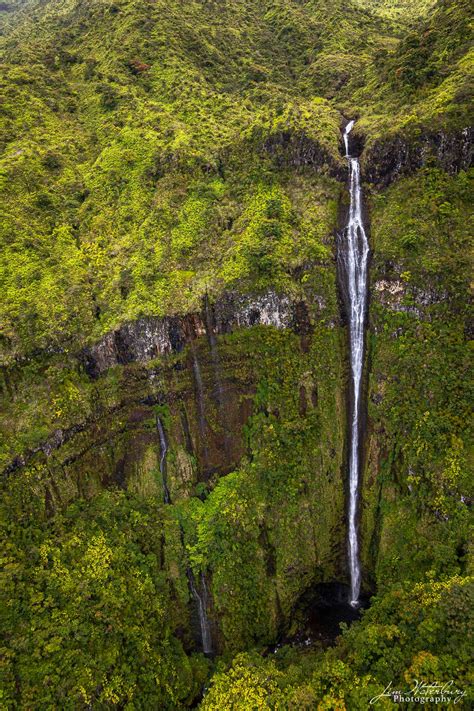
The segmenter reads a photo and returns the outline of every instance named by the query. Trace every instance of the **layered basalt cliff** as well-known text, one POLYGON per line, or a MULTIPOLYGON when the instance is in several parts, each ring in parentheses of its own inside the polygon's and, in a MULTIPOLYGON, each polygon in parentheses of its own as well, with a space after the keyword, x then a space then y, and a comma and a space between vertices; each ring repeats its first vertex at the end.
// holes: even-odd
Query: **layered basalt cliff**
POLYGON ((288 131, 277 132, 264 140, 262 153, 271 156, 279 168, 300 168, 309 167, 322 172, 326 172, 331 176, 342 181, 345 177, 345 166, 342 161, 337 161, 333 155, 319 143, 303 133, 288 131))
MULTIPOLYGON (((266 328, 279 331, 290 330, 303 352, 309 351, 314 324, 325 304, 321 296, 311 306, 303 299, 296 300, 271 291, 258 296, 226 293, 214 303, 204 300, 201 312, 176 317, 148 318, 126 323, 77 355, 87 377, 98 381, 93 393, 92 409, 87 418, 66 428, 58 428, 41 444, 18 455, 3 471, 6 477, 26 466, 47 466, 48 470, 67 471, 67 482, 76 481, 78 492, 84 494, 88 486, 81 478, 84 469, 95 469, 98 474, 91 492, 101 480, 103 485, 114 482, 124 486, 129 478, 147 476, 155 468, 160 445, 155 428, 151 425, 156 407, 171 414, 168 424, 171 450, 179 453, 170 467, 174 498, 189 492, 197 481, 207 481, 211 475, 222 475, 237 466, 245 451, 243 429, 254 408, 252 402, 258 383, 252 352, 240 352, 237 345, 246 341, 245 331, 256 329, 254 343, 258 344, 266 328)), ((316 389, 300 384, 298 394, 301 412, 306 413, 317 401, 316 389)), ((71 497, 58 494, 58 506, 71 497)))
POLYGON ((438 166, 448 173, 453 174, 472 166, 474 154, 474 131, 471 126, 458 131, 450 131, 446 130, 436 131, 419 129, 418 133, 413 137, 408 134, 397 134, 379 139, 367 147, 363 160, 364 179, 382 189, 385 188, 398 179, 411 174, 424 167, 438 166))
MULTIPOLYGON (((205 301, 201 312, 187 317, 143 320, 125 325, 82 354, 92 389, 91 412, 87 419, 68 429, 59 429, 39 447, 21 456, 8 470, 9 490, 19 493, 26 481, 34 482, 34 496, 29 505, 36 507, 37 515, 55 516, 74 501, 91 499, 105 489, 121 488, 130 496, 163 505, 162 438, 157 427, 158 416, 166 439, 166 487, 173 516, 187 510, 185 544, 206 548, 193 515, 209 516, 222 495, 229 505, 217 507, 225 523, 228 506, 238 506, 233 556, 251 569, 266 615, 247 620, 248 593, 245 573, 238 582, 224 562, 206 561, 216 646, 219 650, 237 647, 254 636, 270 641, 286 630, 299 596, 316 581, 346 580, 344 515, 345 505, 342 454, 344 447, 344 343, 333 307, 325 307, 322 295, 296 299, 269 292, 259 296, 228 294, 213 304, 205 301), (261 491, 269 491, 264 506, 261 491), (248 540, 254 552, 249 559, 248 540)), ((179 545, 173 554, 175 560, 186 560, 187 551, 179 545)), ((225 544, 216 538, 217 547, 225 544)))
POLYGON ((310 327, 308 308, 304 301, 291 301, 286 295, 280 295, 270 291, 260 297, 239 295, 235 292, 225 294, 213 304, 206 300, 200 313, 164 318, 150 317, 127 323, 104 337, 81 355, 87 374, 92 377, 96 377, 115 365, 123 365, 134 362, 144 363, 159 357, 181 352, 187 344, 206 334, 210 337, 229 333, 237 329, 261 325, 272 326, 276 328, 292 328, 298 333, 306 333, 310 327))

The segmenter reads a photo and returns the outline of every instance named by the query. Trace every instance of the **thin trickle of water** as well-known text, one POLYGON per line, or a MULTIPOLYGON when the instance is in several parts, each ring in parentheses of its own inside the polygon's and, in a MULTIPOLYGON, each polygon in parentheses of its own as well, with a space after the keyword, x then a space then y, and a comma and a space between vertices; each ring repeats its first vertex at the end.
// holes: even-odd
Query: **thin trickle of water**
POLYGON ((200 593, 197 589, 192 572, 189 570, 189 582, 191 591, 197 603, 200 626, 203 651, 205 655, 212 655, 213 651, 212 644, 212 639, 210 625, 207 613, 208 601, 208 593, 206 579, 204 573, 201 573, 200 593))
POLYGON ((361 573, 358 532, 358 515, 360 474, 361 396, 364 355, 364 334, 367 309, 368 287, 368 268, 369 246, 363 223, 362 210, 362 197, 360 181, 360 167, 358 158, 350 156, 349 136, 355 121, 350 121, 344 132, 344 140, 350 172, 350 199, 349 218, 345 233, 345 242, 343 254, 347 283, 350 348, 352 403, 352 411, 350 427, 349 473, 348 551, 351 585, 350 604, 358 607, 361 584, 361 573))
POLYGON ((198 413, 200 433, 202 437, 205 433, 205 420, 203 398, 203 384, 200 366, 196 354, 193 354, 193 371, 196 388, 197 398, 198 413))
POLYGON ((203 454, 205 463, 207 464, 208 458, 208 452, 206 440, 206 425, 204 401, 204 390, 202 376, 199 362, 196 353, 193 353, 193 371, 196 388, 198 415, 198 422, 203 454))
POLYGON ((223 407, 224 401, 224 397, 221 378, 220 377, 220 362, 216 336, 214 330, 213 318, 207 296, 204 302, 204 312, 206 324, 206 330, 209 344, 210 352, 215 378, 215 394, 217 403, 220 409, 223 407))
POLYGON ((166 504, 171 504, 171 499, 168 487, 167 478, 167 461, 168 445, 162 421, 158 415, 156 421, 157 430, 159 435, 161 456, 160 457, 160 471, 162 479, 164 502, 166 504))
POLYGON ((220 420, 224 435, 224 447, 226 455, 229 456, 231 445, 228 411, 225 405, 225 392, 222 384, 221 371, 221 365, 217 341, 214 329, 213 319, 208 299, 206 298, 204 305, 207 332, 214 375, 215 387, 215 397, 219 411, 220 420))
MULTIPOLYGON (((211 629, 207 611, 209 603, 209 598, 206 579, 204 573, 201 573, 200 586, 200 592, 196 586, 194 576, 189 565, 187 568, 187 576, 190 590, 192 595, 196 601, 200 625, 203 651, 205 655, 212 655, 213 651, 211 629)), ((156 425, 160 441, 160 449, 161 453, 160 462, 160 469, 163 485, 164 503, 168 505, 172 503, 167 483, 167 474, 166 461, 168 450, 168 444, 163 424, 160 417, 156 416, 156 425)), ((183 549, 185 548, 183 527, 180 525, 180 533, 183 549)))

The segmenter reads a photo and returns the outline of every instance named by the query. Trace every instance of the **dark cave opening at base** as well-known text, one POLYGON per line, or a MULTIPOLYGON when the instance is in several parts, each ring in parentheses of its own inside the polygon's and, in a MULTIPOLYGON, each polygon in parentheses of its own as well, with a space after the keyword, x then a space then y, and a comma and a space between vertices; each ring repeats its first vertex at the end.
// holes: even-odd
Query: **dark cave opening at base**
POLYGON ((327 582, 311 586, 300 598, 295 606, 288 632, 280 638, 277 644, 269 649, 267 653, 275 653, 282 647, 286 645, 302 648, 310 648, 316 646, 325 648, 334 645, 341 632, 341 623, 349 626, 361 618, 362 612, 370 606, 370 595, 361 594, 358 607, 354 607, 348 602, 349 598, 350 586, 339 582, 327 582))

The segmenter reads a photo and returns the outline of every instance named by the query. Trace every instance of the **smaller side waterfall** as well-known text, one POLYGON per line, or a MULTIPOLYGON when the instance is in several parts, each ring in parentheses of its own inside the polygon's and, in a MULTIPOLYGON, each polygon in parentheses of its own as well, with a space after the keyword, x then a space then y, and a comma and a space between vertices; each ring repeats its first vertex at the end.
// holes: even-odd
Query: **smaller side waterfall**
POLYGON ((193 364, 192 364, 196 390, 197 404, 198 414, 199 432, 201 440, 203 454, 205 465, 208 461, 208 452, 206 440, 206 424, 204 400, 204 389, 200 365, 196 353, 193 353, 193 364))
MULTIPOLYGON (((196 584, 194 576, 189 565, 186 570, 188 581, 190 591, 197 604, 197 608, 201 633, 202 646, 204 654, 208 656, 212 656, 213 652, 211 628, 207 612, 209 604, 209 597, 205 575, 201 572, 199 590, 196 584)), ((168 450, 168 444, 163 424, 161 419, 158 415, 156 418, 156 425, 159 436, 161 453, 160 460, 160 471, 162 475, 164 503, 169 506, 172 503, 168 487, 166 462, 168 450)), ((185 550, 184 533, 183 526, 180 527, 181 544, 185 550)))
POLYGON ((158 415, 156 418, 156 425, 159 436, 161 453, 160 460, 160 471, 162 480, 164 503, 167 504, 171 504, 171 499, 167 479, 167 461, 168 445, 163 425, 161 419, 158 415))
POLYGON ((209 303, 207 297, 204 302, 204 312, 206 325, 206 329, 214 372, 216 389, 215 391, 216 399, 219 408, 222 408, 224 400, 222 384, 220 376, 220 365, 217 342, 214 330, 213 320, 209 303))
POLYGON ((364 359, 364 343, 368 293, 368 269, 369 245, 363 222, 362 211, 362 194, 360 180, 360 167, 358 158, 350 156, 349 137, 355 122, 351 120, 346 127, 344 134, 345 149, 350 171, 350 200, 349 215, 342 252, 346 281, 350 347, 351 383, 351 412, 349 450, 349 496, 348 519, 348 553, 351 585, 350 602, 353 607, 358 607, 361 582, 361 571, 358 532, 359 489, 360 483, 360 459, 362 379, 364 359))
POLYGON ((205 655, 210 656, 213 652, 211 630, 209 620, 207 613, 208 603, 208 592, 206 579, 204 573, 201 573, 200 580, 200 591, 196 588, 195 579, 190 569, 188 572, 189 583, 191 591, 197 603, 201 634, 203 651, 205 655))
POLYGON ((220 422, 223 430, 224 448, 226 454, 229 458, 231 447, 230 430, 228 414, 228 410, 225 406, 225 394, 222 382, 221 373, 221 364, 216 336, 214 329, 214 321, 208 298, 206 297, 204 301, 204 312, 212 365, 213 366, 215 387, 215 400, 218 406, 220 422))

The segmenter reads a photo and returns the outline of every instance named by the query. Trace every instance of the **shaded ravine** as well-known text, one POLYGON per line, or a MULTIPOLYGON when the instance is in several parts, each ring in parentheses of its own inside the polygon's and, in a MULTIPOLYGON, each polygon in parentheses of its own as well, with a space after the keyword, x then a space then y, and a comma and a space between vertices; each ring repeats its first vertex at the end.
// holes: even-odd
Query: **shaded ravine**
MULTIPOLYGON (((186 566, 186 574, 191 595, 195 599, 199 620, 201 635, 202 651, 207 656, 213 656, 213 648, 211 627, 207 611, 209 603, 209 597, 206 578, 204 572, 201 572, 199 585, 197 585, 195 577, 189 565, 186 566)), ((162 479, 163 489, 163 499, 165 504, 171 505, 172 502, 167 482, 167 465, 168 445, 165 430, 161 418, 157 415, 156 422, 160 443, 160 471, 162 479)), ((184 537, 184 531, 180 524, 180 534, 183 550, 185 550, 184 537)))
POLYGON ((349 494, 348 511, 348 555, 350 579, 350 605, 358 607, 361 585, 361 572, 358 521, 360 486, 362 420, 362 381, 364 362, 365 328, 367 313, 369 244, 363 222, 359 159, 350 154, 350 134, 355 122, 350 120, 344 131, 345 156, 348 161, 350 174, 350 202, 348 219, 340 249, 340 257, 342 262, 349 334, 350 374, 350 419, 348 449, 348 490, 349 494))

